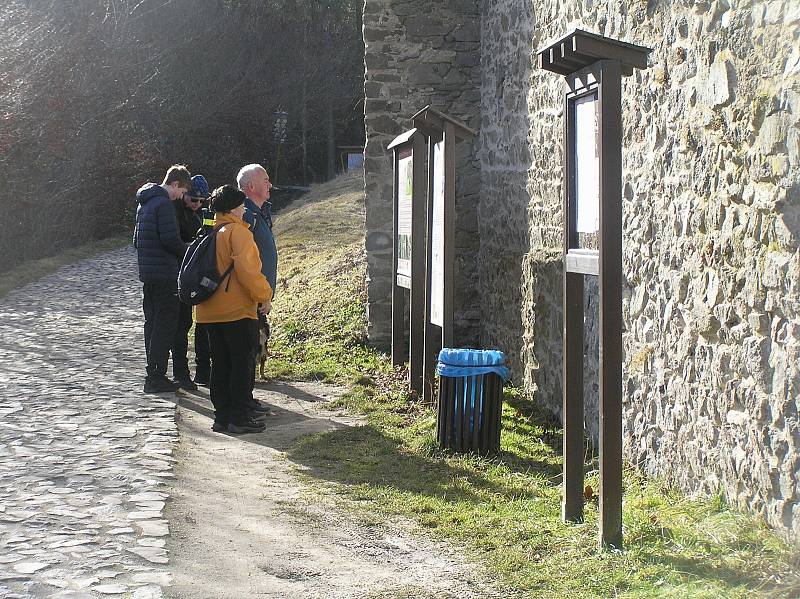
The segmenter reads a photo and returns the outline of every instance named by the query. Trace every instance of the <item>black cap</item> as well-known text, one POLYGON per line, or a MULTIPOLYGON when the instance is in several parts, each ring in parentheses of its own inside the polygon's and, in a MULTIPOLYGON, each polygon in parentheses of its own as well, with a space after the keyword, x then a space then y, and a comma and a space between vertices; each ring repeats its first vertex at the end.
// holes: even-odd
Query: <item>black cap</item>
POLYGON ((243 204, 246 198, 244 193, 232 185, 225 185, 215 189, 211 195, 210 200, 211 202, 210 207, 214 212, 221 213, 229 212, 233 209, 243 204))

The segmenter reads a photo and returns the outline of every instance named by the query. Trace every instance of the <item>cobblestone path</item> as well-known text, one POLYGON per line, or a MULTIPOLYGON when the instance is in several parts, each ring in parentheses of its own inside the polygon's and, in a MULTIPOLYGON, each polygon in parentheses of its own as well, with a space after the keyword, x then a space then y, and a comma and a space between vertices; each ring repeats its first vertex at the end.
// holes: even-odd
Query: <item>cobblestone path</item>
POLYGON ((118 596, 140 599, 158 598, 170 583, 165 545, 169 529, 163 514, 165 479, 172 477, 173 447, 176 436, 173 402, 141 392, 143 379, 140 287, 135 272, 135 254, 128 248, 71 265, 0 300, 0 598, 37 597, 72 598, 118 596))

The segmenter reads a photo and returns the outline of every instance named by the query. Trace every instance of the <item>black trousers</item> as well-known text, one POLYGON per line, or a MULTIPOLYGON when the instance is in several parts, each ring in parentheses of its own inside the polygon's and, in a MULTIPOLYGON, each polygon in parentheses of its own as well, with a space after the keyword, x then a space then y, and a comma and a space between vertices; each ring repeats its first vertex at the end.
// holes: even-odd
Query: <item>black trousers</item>
MULTIPOLYGON (((172 355, 173 374, 175 378, 191 378, 188 360, 188 334, 193 322, 193 306, 180 302, 179 307, 179 313, 175 340, 172 355)), ((194 343, 195 351, 196 372, 205 374, 205 378, 209 377, 211 360, 207 324, 197 323, 195 327, 195 339, 194 343)))
POLYGON ((248 418, 247 404, 251 396, 253 378, 255 370, 255 357, 253 351, 253 338, 257 331, 257 321, 253 319, 243 319, 238 321, 223 323, 211 323, 207 325, 209 335, 212 363, 210 386, 210 397, 215 409, 215 421, 222 423, 232 423, 240 424, 246 422, 248 418))
POLYGON ((192 310, 192 306, 179 301, 179 306, 176 332, 172 352, 172 362, 173 374, 176 379, 181 379, 190 378, 190 374, 187 357, 188 345, 188 333, 191 327, 193 321, 192 310))
POLYGON ((157 283, 143 283, 143 290, 144 334, 147 365, 147 376, 166 376, 169 357, 174 341, 178 318, 179 305, 176 282, 159 282, 157 283))
POLYGON ((208 378, 210 372, 211 362, 211 358, 209 342, 208 325, 203 323, 196 323, 195 328, 195 360, 197 373, 205 373, 208 378))

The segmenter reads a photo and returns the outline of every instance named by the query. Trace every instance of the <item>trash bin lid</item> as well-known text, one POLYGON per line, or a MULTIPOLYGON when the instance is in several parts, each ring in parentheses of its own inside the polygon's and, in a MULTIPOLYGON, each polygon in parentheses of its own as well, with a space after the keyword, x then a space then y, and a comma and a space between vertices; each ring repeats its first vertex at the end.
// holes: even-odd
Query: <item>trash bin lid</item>
POLYGON ((482 366, 505 365, 505 356, 503 352, 498 350, 486 350, 462 348, 443 348, 439 354, 439 362, 449 365, 456 366, 471 366, 478 367, 482 366))
POLYGON ((495 373, 505 381, 509 380, 510 376, 509 370, 504 364, 506 359, 502 351, 495 350, 459 349, 449 348, 444 348, 440 351, 437 372, 440 376, 453 377, 461 377, 495 373))

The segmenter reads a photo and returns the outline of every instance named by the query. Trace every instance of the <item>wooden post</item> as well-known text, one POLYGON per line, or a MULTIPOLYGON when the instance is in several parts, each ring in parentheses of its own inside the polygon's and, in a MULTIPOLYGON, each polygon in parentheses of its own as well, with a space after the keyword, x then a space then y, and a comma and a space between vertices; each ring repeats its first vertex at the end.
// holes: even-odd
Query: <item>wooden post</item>
POLYGON ((622 221, 621 200, 622 196, 621 119, 621 70, 619 60, 602 60, 601 65, 601 84, 599 88, 600 179, 599 262, 600 296, 599 318, 600 332, 599 348, 600 360, 600 474, 599 506, 600 516, 600 546, 622 549, 622 303, 622 221))
POLYGON ((441 348, 441 336, 439 327, 431 322, 432 304, 431 294, 433 281, 432 279, 433 237, 432 233, 433 221, 435 173, 433 168, 436 143, 440 140, 431 135, 428 139, 428 179, 425 229, 427 233, 425 248, 425 326, 423 380, 423 401, 427 404, 432 404, 434 400, 435 371, 438 352, 441 348))
POLYGON ((392 321, 391 326, 391 362, 393 367, 397 367, 405 363, 404 332, 404 320, 403 316, 405 303, 403 290, 397 283, 398 251, 398 198, 399 186, 397 166, 399 148, 395 148, 393 154, 394 165, 393 206, 393 227, 392 242, 393 252, 391 278, 392 321))
MULTIPOLYGON (((582 522, 584 502, 584 419, 583 366, 584 314, 583 299, 584 285, 583 274, 571 272, 565 263, 563 278, 563 353, 563 421, 564 426, 563 443, 564 474, 562 500, 562 519, 568 522, 582 522)), ((576 191, 575 170, 575 157, 573 152, 567 150, 563 166, 564 188, 563 208, 565 221, 564 256, 578 243, 575 231, 576 209, 574 200, 576 191)), ((574 120, 571 114, 571 101, 565 96, 564 105, 564 140, 574 140, 574 120)))
POLYGON ((583 384, 583 345, 584 337, 583 310, 584 275, 575 273, 564 272, 564 372, 563 409, 564 429, 563 436, 564 486, 562 506, 562 516, 565 521, 583 522, 584 452, 584 407, 583 384))
POLYGON ((445 159, 444 218, 444 256, 443 271, 444 278, 442 343, 442 347, 452 347, 454 342, 453 322, 455 266, 455 221, 456 215, 455 202, 456 144, 455 125, 450 122, 444 122, 445 159))
POLYGON ((426 321, 425 310, 425 251, 427 234, 425 229, 426 217, 426 199, 427 183, 425 157, 425 141, 422 135, 413 135, 412 145, 413 157, 412 227, 411 252, 410 328, 410 388, 422 396, 423 392, 424 350, 424 338, 426 321))

